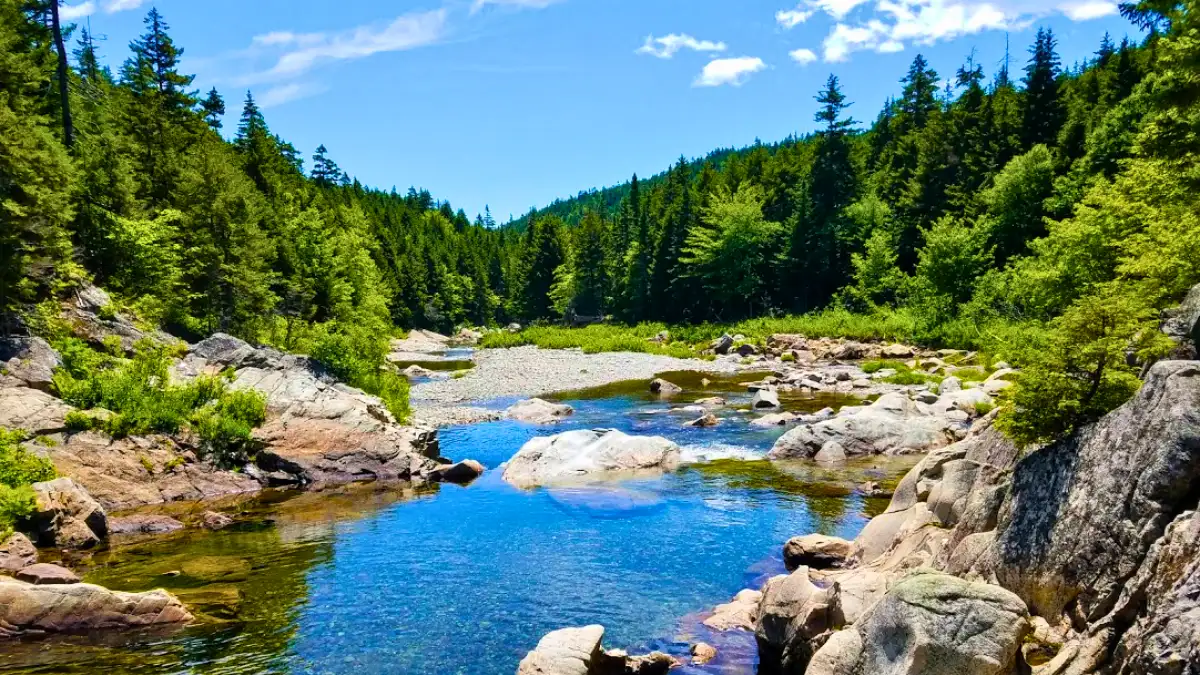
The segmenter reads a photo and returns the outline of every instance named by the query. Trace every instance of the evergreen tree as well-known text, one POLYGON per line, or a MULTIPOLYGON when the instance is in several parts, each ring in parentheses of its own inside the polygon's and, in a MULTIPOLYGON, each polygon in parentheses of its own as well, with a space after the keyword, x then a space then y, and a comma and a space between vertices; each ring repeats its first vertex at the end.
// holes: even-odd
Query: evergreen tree
POLYGON ((329 159, 327 155, 328 151, 324 145, 319 145, 313 158, 313 167, 311 175, 312 179, 319 185, 327 187, 339 184, 343 173, 336 163, 329 159))
POLYGON ((215 87, 210 90, 205 98, 201 103, 201 107, 204 120, 212 130, 219 132, 223 125, 222 119, 226 111, 224 100, 215 87))
POLYGON ((652 316, 671 322, 677 322, 683 319, 683 312, 688 304, 685 299, 686 282, 682 260, 684 248, 688 234, 694 225, 695 215, 690 173, 686 160, 682 156, 669 176, 665 196, 668 203, 655 255, 651 285, 651 296, 653 304, 652 316))
POLYGON ((1031 58, 1026 68, 1023 131, 1023 141, 1027 149, 1038 144, 1054 144, 1065 118, 1059 91, 1059 77, 1061 73, 1061 62, 1056 51, 1056 41, 1050 29, 1039 29, 1035 44, 1030 50, 1031 58))

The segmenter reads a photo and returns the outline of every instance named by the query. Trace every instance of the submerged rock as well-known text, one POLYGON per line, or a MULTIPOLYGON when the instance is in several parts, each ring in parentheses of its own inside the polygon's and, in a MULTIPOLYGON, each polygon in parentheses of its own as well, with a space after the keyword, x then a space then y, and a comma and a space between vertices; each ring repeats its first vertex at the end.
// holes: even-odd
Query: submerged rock
POLYGON ((701 417, 685 423, 684 427, 690 427, 705 428, 718 426, 720 423, 720 419, 710 413, 704 415, 701 417))
POLYGON ((22 581, 0 577, 0 637, 14 637, 51 633, 85 633, 93 631, 171 626, 182 626, 194 618, 177 598, 163 590, 135 593, 113 591, 92 584, 76 583, 57 585, 35 585, 22 581))
POLYGON ((230 516, 218 512, 210 511, 206 511, 201 518, 201 525, 204 529, 215 531, 223 529, 232 525, 234 521, 230 516))
POLYGON ((714 608, 712 615, 703 621, 704 625, 717 631, 742 630, 753 631, 758 615, 759 603, 762 597, 762 592, 754 589, 744 589, 737 594, 731 602, 719 605, 714 608))
POLYGON ((716 658, 718 652, 716 648, 706 643, 700 642, 690 646, 691 662, 694 665, 704 665, 716 658))
POLYGON ((680 449, 676 444, 662 437, 631 436, 615 430, 574 430, 552 436, 535 438, 526 443, 506 464, 503 479, 519 487, 528 487, 585 481, 602 478, 607 474, 636 471, 672 471, 680 464, 680 449))
POLYGON ((761 389, 756 392, 751 402, 751 407, 756 410, 763 409, 779 408, 780 406, 778 395, 775 390, 761 389))
POLYGON ((670 656, 657 652, 642 656, 630 656, 620 650, 605 651, 601 646, 605 630, 600 624, 585 627, 560 629, 547 634, 539 642, 536 648, 528 653, 518 666, 517 675, 663 675, 678 663, 670 656))
POLYGON ((163 515, 134 515, 132 516, 114 517, 109 519, 109 534, 114 535, 161 534, 173 532, 184 529, 184 524, 173 518, 163 515))
POLYGON ((14 575, 16 579, 35 585, 77 584, 81 580, 74 572, 58 565, 45 563, 36 563, 28 566, 20 570, 14 575))
POLYGON ((649 387, 651 392, 663 396, 669 396, 681 393, 683 391, 682 388, 664 379, 659 378, 651 381, 649 387))
POLYGON ((570 405, 553 403, 537 398, 521 401, 508 408, 505 412, 508 417, 515 420, 535 424, 548 424, 557 422, 573 414, 574 410, 570 405))
POLYGON ((449 483, 466 484, 471 482, 483 474, 486 469, 482 464, 474 460, 465 460, 460 462, 439 467, 431 473, 431 478, 449 483))

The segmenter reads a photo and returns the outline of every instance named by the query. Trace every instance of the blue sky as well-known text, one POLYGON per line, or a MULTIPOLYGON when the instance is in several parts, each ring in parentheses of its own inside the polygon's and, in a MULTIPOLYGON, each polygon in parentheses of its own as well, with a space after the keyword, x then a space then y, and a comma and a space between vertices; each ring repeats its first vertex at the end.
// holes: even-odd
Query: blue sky
MULTIPOLYGON (((232 133, 247 88, 261 101, 271 129, 293 143, 307 158, 323 142, 336 162, 366 184, 383 188, 420 186, 473 215, 489 204, 498 221, 586 188, 620 183, 632 173, 655 174, 681 155, 695 157, 715 148, 776 140, 813 129, 814 95, 831 72, 840 77, 857 120, 872 121, 886 98, 899 93, 899 82, 916 52, 923 53, 945 78, 973 52, 990 76, 1003 58, 1007 35, 1017 72, 1039 25, 1054 28, 1065 64, 1088 57, 1107 30, 1117 39, 1133 31, 1108 0, 564 0, 422 0, 390 2, 359 0, 160 0, 156 3, 185 52, 183 70, 197 74, 196 88, 217 87, 227 99, 226 131, 232 133)), ((141 32, 148 0, 91 0, 68 6, 64 13, 106 39, 101 50, 114 69, 127 55, 127 44, 141 32)))

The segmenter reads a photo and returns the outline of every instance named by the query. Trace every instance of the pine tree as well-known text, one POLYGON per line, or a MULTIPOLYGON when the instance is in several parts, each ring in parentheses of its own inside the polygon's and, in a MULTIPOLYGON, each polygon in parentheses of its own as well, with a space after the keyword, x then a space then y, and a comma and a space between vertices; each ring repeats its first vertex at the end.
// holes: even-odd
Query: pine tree
POLYGON ((311 175, 312 179, 319 185, 327 187, 339 184, 343 173, 336 163, 327 157, 327 148, 322 144, 317 149, 313 159, 313 167, 311 175))
POLYGON ((574 311, 579 315, 591 317, 604 315, 608 307, 609 281, 606 254, 608 232, 606 223, 598 210, 589 210, 582 220, 576 233, 576 244, 574 254, 574 269, 576 292, 574 300, 574 311))
POLYGON ((133 55, 123 64, 122 79, 132 98, 128 116, 129 132, 138 145, 140 172, 144 178, 141 195, 154 207, 166 206, 177 181, 183 154, 193 137, 191 126, 196 100, 188 88, 195 77, 178 72, 178 59, 183 54, 167 33, 168 27, 156 8, 152 8, 145 19, 146 33, 129 45, 133 55))
POLYGON ((1031 58, 1026 68, 1023 131, 1023 141, 1027 149, 1038 144, 1053 144, 1065 120, 1065 114, 1060 97, 1058 80, 1061 73, 1061 62, 1056 52, 1056 41, 1050 29, 1039 29, 1035 44, 1030 50, 1031 58))
POLYGON ((930 115, 938 108, 937 93, 938 73, 929 67, 923 55, 917 54, 902 82, 904 86, 900 107, 906 118, 902 131, 925 128, 930 115))
POLYGON ((688 234, 694 224, 695 214, 692 191, 690 171, 685 158, 681 157, 669 175, 665 196, 668 203, 655 255, 651 285, 651 298, 654 307, 652 313, 654 317, 673 322, 681 321, 687 304, 685 297, 686 281, 684 277, 683 252, 688 234))
POLYGON ((225 102, 215 87, 209 91, 206 97, 201 103, 201 107, 204 120, 212 130, 219 132, 223 125, 222 119, 226 111, 225 102))

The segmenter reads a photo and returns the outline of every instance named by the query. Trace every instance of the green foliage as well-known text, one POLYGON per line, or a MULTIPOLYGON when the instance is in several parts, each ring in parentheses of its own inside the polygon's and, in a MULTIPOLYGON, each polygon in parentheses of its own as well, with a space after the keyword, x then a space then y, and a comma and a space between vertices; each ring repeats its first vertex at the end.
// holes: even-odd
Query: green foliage
POLYGON ((85 412, 77 410, 72 410, 65 415, 64 422, 67 429, 74 432, 80 432, 89 431, 101 425, 100 421, 85 412))
POLYGON ((14 526, 33 514, 36 509, 36 495, 28 485, 14 488, 0 483, 0 541, 4 540, 12 533, 14 526))
POLYGON ((1157 328, 1157 314, 1144 296, 1128 285, 1114 283, 1103 286, 1083 297, 1052 322, 1046 344, 1025 352, 1023 376, 1004 398, 1004 408, 998 421, 999 428, 1016 441, 1024 445, 1043 442, 1072 431, 1082 424, 1090 423, 1127 400, 1140 386, 1136 366, 1129 365, 1126 354, 1131 353, 1143 361, 1161 356, 1170 350, 1170 342, 1157 328))
POLYGON ((47 459, 21 447, 27 436, 21 431, 10 431, 0 427, 0 485, 16 488, 54 479, 57 475, 53 464, 47 459))
POLYGON ((410 413, 408 397, 409 387, 407 379, 389 370, 384 370, 383 365, 387 351, 387 338, 375 335, 364 329, 353 328, 348 330, 335 330, 326 333, 316 340, 310 354, 312 358, 323 365, 332 375, 368 393, 379 397, 398 421, 406 421, 410 413))
POLYGON ((861 368, 866 374, 873 374, 882 370, 889 369, 893 369, 899 372, 911 370, 905 363, 899 361, 883 360, 870 360, 862 363, 861 368))

